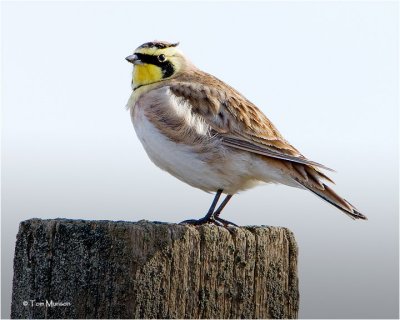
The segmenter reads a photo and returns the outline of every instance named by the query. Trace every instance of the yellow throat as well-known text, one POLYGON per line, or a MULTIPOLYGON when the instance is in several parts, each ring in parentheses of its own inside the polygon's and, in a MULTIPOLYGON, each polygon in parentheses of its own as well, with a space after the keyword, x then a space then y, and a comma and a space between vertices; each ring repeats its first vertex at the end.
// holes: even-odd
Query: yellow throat
POLYGON ((133 87, 136 87, 156 82, 162 80, 163 76, 161 68, 155 65, 149 64, 139 64, 134 66, 132 82, 133 82, 133 87))

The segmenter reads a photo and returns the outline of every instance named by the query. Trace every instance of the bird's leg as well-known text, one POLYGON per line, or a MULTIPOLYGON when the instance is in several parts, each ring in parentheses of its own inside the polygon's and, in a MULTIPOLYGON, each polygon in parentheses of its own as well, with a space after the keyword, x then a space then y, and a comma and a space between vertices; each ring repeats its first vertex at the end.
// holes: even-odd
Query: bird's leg
POLYGON ((214 217, 219 217, 219 216, 224 208, 232 197, 234 195, 227 195, 216 211, 214 211, 214 217))
POLYGON ((234 195, 227 195, 216 211, 215 211, 213 216, 215 221, 221 223, 226 227, 226 226, 231 225, 237 226, 236 224, 221 218, 219 216, 226 205, 232 197, 234 195))
POLYGON ((219 189, 216 194, 212 203, 206 215, 202 218, 197 220, 195 219, 186 220, 181 222, 181 223, 197 225, 203 224, 209 222, 214 222, 214 218, 213 216, 215 208, 221 195, 223 191, 222 189, 219 189))

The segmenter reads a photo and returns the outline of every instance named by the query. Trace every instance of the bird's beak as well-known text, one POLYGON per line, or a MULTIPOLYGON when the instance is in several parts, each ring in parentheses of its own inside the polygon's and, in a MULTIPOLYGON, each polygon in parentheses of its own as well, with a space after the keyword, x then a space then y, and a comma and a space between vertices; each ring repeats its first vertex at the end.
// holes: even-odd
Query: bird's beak
POLYGON ((127 56, 125 59, 129 62, 135 65, 136 64, 141 64, 141 62, 139 58, 138 58, 136 54, 132 54, 132 55, 127 56))

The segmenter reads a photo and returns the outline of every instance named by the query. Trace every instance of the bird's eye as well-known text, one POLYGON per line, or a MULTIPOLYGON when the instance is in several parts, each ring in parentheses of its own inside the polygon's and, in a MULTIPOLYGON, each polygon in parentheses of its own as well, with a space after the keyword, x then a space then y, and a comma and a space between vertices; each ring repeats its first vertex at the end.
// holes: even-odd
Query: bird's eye
POLYGON ((165 55, 163 54, 159 55, 158 54, 158 59, 160 62, 164 62, 166 59, 165 55))

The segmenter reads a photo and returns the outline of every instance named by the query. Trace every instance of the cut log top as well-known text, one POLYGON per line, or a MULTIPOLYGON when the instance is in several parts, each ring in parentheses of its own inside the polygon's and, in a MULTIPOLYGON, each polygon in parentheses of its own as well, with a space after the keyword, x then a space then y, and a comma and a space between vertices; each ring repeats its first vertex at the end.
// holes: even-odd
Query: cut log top
POLYGON ((11 318, 297 318, 298 308, 297 249, 293 234, 287 228, 260 226, 223 228, 212 225, 194 226, 143 221, 135 222, 113 221, 92 221, 59 219, 49 220, 33 219, 21 222, 17 238, 14 262, 14 273, 11 318))

